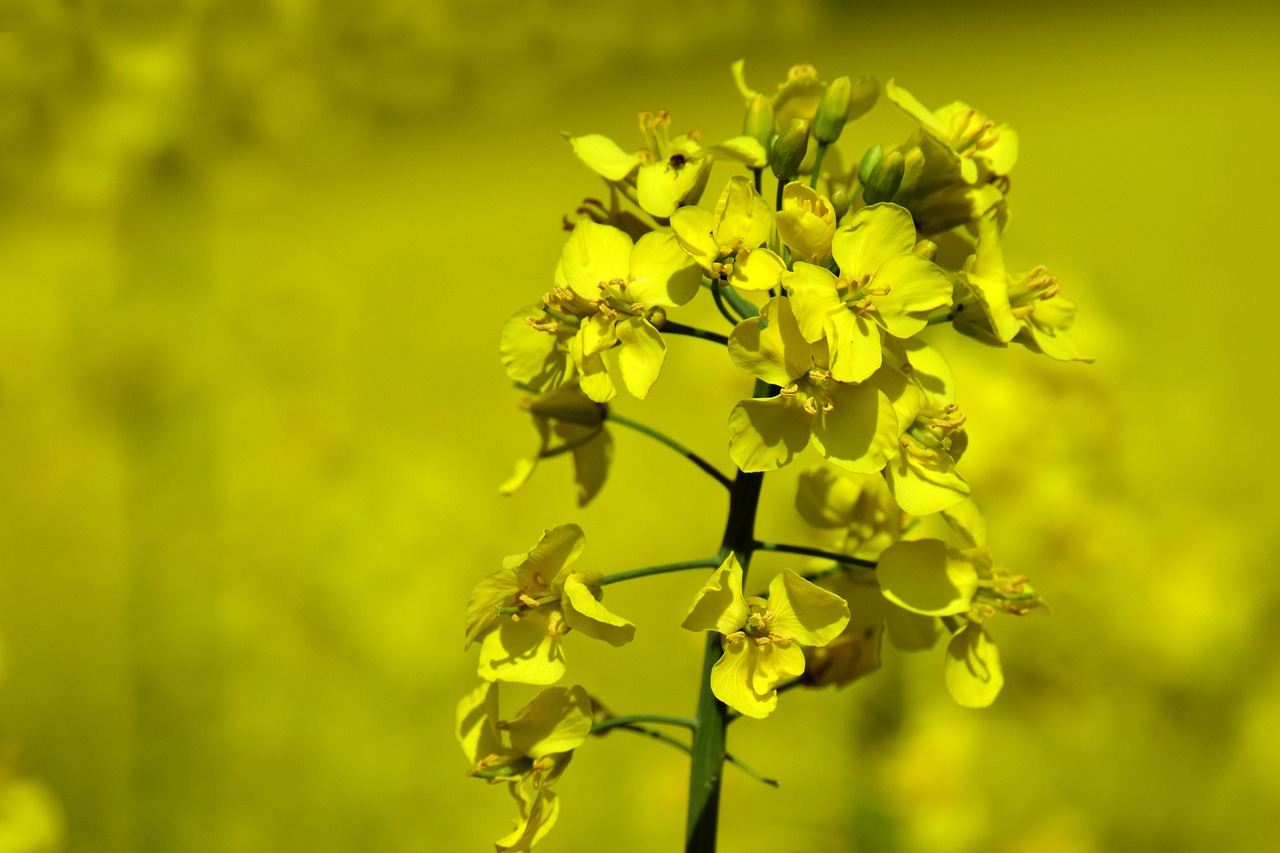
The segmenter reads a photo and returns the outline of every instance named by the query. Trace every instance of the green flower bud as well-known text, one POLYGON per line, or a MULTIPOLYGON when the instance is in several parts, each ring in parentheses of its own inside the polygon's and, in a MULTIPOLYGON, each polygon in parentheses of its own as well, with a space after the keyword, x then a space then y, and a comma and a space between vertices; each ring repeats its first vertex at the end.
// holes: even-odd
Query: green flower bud
POLYGON ((903 176, 899 186, 899 191, 905 193, 911 192, 916 186, 923 172, 925 164, 925 158, 921 149, 917 145, 906 152, 903 165, 903 176))
POLYGON ((744 121, 743 134, 755 138, 768 150, 774 126, 774 113, 772 101, 766 96, 762 94, 756 94, 748 108, 744 121))
POLYGON ((883 149, 881 145, 877 144, 867 150, 860 162, 857 172, 859 182, 865 185, 868 181, 872 172, 879 163, 883 156, 883 149))
POLYGON ((806 153, 809 134, 809 122, 802 119, 792 119, 789 126, 774 142, 769 154, 768 162, 773 174, 781 181, 789 181, 798 174, 806 153))
POLYGON ((831 192, 829 197, 836 220, 838 221, 843 218, 851 206, 852 200, 847 190, 843 188, 838 188, 831 192))
POLYGON ((813 135, 818 142, 826 144, 834 143, 838 139, 849 116, 852 91, 851 82, 849 76, 840 76, 828 86, 818 107, 814 118, 813 135))
POLYGON ((901 185, 904 172, 904 157, 900 151, 895 150, 883 157, 871 172, 864 184, 863 198, 869 205, 891 200, 901 185))

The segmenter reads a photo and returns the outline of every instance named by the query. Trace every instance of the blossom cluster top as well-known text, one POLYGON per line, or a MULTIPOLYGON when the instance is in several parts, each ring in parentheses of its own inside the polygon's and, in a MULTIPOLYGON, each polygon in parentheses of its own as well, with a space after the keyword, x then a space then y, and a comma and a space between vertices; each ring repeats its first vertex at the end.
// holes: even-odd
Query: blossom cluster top
MULTIPOLYGON (((723 656, 710 678, 716 696, 742 716, 764 718, 776 707, 778 686, 843 684, 878 668, 881 636, 903 650, 926 650, 947 633, 945 683, 955 701, 974 708, 991 704, 1004 682, 987 622, 999 612, 1021 614, 1041 606, 1026 577, 998 567, 986 542, 985 525, 958 466, 969 439, 952 370, 937 346, 955 331, 999 349, 1017 345, 1059 361, 1086 361, 1069 335, 1076 309, 1044 266, 1011 271, 1003 250, 1017 132, 960 101, 932 110, 896 83, 844 77, 826 83, 812 66, 796 65, 772 93, 753 90, 739 61, 732 71, 746 111, 741 133, 709 141, 696 130, 673 136, 666 111, 641 113, 639 146, 593 134, 565 136, 574 155, 604 183, 607 200, 586 199, 577 211, 556 267, 502 329, 499 354, 508 376, 523 391, 539 440, 501 489, 513 493, 549 456, 570 455, 580 506, 604 487, 613 453, 608 424, 646 429, 612 410, 619 396, 643 400, 661 377, 672 335, 704 339, 677 347, 680 357, 725 357, 743 374, 743 398, 724 414, 726 455, 739 472, 770 472, 791 464, 810 446, 826 462, 801 476, 797 507, 822 547, 779 548, 818 559, 803 572, 785 569, 761 596, 746 596, 737 554, 688 565, 713 570, 683 615, 684 628, 722 634, 723 656), (893 147, 857 139, 849 124, 873 108, 882 95, 906 117, 907 138, 893 147), (708 299, 728 323, 723 334, 680 323, 680 308, 708 299)), ((641 572, 606 575, 578 565, 586 537, 568 523, 554 528, 476 587, 467 613, 466 642, 480 645, 478 672, 485 684, 460 705, 459 735, 478 775, 509 781, 521 812, 517 828, 498 847, 521 850, 543 835, 559 810, 549 787, 590 728, 595 706, 579 688, 547 687, 512 723, 496 723, 498 682, 553 685, 567 673, 564 638, 573 631, 617 646, 632 640, 636 627, 602 605, 603 587, 641 572)), ((729 478, 670 439, 660 438, 728 485, 729 478)))

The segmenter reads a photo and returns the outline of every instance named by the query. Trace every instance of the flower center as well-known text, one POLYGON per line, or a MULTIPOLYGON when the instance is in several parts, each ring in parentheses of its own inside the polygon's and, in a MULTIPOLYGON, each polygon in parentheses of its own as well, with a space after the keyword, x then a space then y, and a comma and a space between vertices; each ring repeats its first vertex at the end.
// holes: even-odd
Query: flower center
POLYGON ((775 617, 774 613, 767 609, 767 601, 758 597, 751 597, 747 601, 750 611, 743 629, 744 633, 755 640, 766 639, 770 636, 769 626, 775 617))

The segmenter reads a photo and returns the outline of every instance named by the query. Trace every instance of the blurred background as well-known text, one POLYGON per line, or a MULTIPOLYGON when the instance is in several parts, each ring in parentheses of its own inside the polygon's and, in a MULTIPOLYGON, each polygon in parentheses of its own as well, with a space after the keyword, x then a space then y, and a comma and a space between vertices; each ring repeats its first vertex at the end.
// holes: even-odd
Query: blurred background
MULTIPOLYGON (((795 61, 813 62, 822 74, 894 78, 932 107, 961 98, 1021 132, 1006 248, 1012 268, 1048 264, 1080 311, 1074 335, 1096 365, 1058 364, 1021 349, 990 351, 950 333, 933 336, 954 361, 972 443, 962 467, 986 513, 998 561, 1030 574, 1054 614, 995 621, 1008 687, 990 710, 954 706, 942 686, 942 654, 886 654, 882 671, 841 691, 786 694, 771 719, 734 725, 729 749, 783 785, 775 791, 729 769, 722 815, 722 849, 1004 851, 1274 849, 1280 801, 1280 465, 1267 437, 1277 421, 1277 279, 1267 260, 1277 229, 1280 13, 1273 4, 1092 4, 1047 10, 979 3, 858 9, 812 0, 618 3, 242 0, 0 3, 0 299, 0 848, 87 851, 483 850, 510 828, 515 806, 503 789, 470 780, 452 732, 455 701, 475 684, 475 651, 461 651, 461 619, 473 585, 556 523, 580 522, 588 535, 582 566, 608 571, 714 553, 723 520, 723 492, 694 468, 641 436, 616 430, 611 481, 590 508, 577 510, 567 460, 548 460, 513 498, 495 490, 536 438, 496 358, 502 321, 545 291, 564 240, 560 218, 603 187, 572 155, 559 132, 600 132, 637 149, 636 112, 661 107, 712 142, 739 132, 742 106, 727 69, 743 57, 753 86, 770 91, 795 61)), ((586 744, 558 786, 564 808, 545 850, 676 850, 682 844, 687 761, 681 753, 622 732, 586 744)), ((609 589, 609 606, 640 625, 636 643, 619 650, 569 637, 569 674, 617 712, 693 713, 702 639, 676 627, 702 578, 674 574, 609 589)), ((617 404, 727 467, 725 416, 750 386, 703 341, 676 339, 650 401, 617 404)), ((800 540, 792 469, 767 479, 759 529, 765 538, 800 540)), ((845 154, 903 141, 912 124, 886 102, 844 132, 845 154)), ((756 581, 789 563, 761 555, 756 581)), ((709 195, 733 172, 717 165, 709 195)))

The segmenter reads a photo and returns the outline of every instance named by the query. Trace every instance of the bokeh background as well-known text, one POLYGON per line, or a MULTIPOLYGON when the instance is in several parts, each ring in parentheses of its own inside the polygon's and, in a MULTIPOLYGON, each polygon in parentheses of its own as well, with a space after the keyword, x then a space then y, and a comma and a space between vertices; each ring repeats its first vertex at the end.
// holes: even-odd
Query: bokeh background
MULTIPOLYGON (((1280 469, 1270 436, 1277 423, 1277 157, 1280 15, 1273 4, 1091 4, 1050 9, 986 4, 848 7, 814 0, 616 3, 240 0, 0 3, 0 288, 0 782, 0 846, 96 851, 441 851, 485 849, 510 827, 514 804, 502 789, 470 780, 452 734, 454 702, 474 684, 475 653, 461 651, 461 617, 471 586, 554 524, 576 520, 588 533, 584 564, 606 571, 714 552, 723 518, 723 493, 677 456, 619 429, 611 483, 587 510, 576 509, 566 460, 547 461, 521 493, 503 500, 495 489, 535 438, 496 359, 500 323, 546 288, 562 244, 561 217, 601 187, 564 145, 559 131, 602 132, 638 148, 635 113, 662 107, 712 141, 738 132, 742 106, 727 69, 740 56, 757 88, 771 87, 798 60, 823 73, 894 77, 931 106, 962 98, 1022 133, 1007 246, 1013 267, 1048 264, 1080 307, 1075 337, 1098 363, 1077 366, 937 335, 955 362, 973 440, 963 468, 986 512, 999 561, 1031 574, 1053 616, 996 622, 1009 685, 988 711, 954 707, 941 684, 941 655, 886 654, 882 671, 839 692, 788 694, 770 720, 735 725, 729 748, 783 785, 775 791, 729 770, 722 819, 723 849, 1001 851, 1276 850, 1280 791, 1280 469)), ((560 785, 564 809, 546 850, 678 850, 684 826, 685 757, 619 732, 581 748, 560 785)), ((640 624, 636 643, 619 651, 569 639, 570 674, 618 712, 692 713, 702 640, 676 627, 700 579, 671 575, 609 589, 610 606, 640 624)), ((677 339, 650 401, 617 404, 725 464, 725 414, 747 388, 704 342, 677 339)), ((760 529, 767 539, 806 536, 791 510, 793 470, 767 480, 760 529)), ((847 152, 903 140, 911 124, 886 103, 845 132, 847 152)), ((756 580, 787 563, 761 555, 756 580)), ((717 165, 711 193, 731 172, 717 165)))

